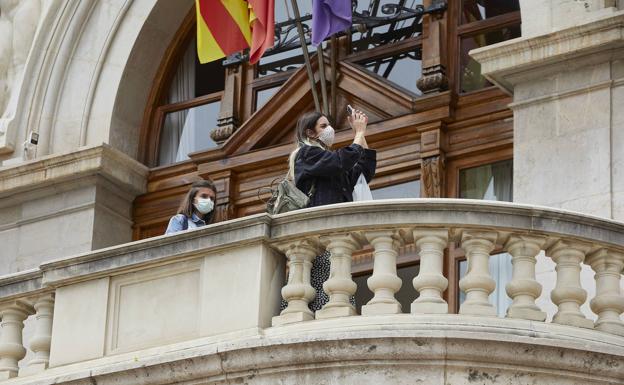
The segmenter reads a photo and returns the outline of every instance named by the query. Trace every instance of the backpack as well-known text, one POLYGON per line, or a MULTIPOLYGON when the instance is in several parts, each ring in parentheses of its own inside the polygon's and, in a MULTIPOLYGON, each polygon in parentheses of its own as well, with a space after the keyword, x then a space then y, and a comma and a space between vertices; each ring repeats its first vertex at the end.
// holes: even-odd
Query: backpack
POLYGON ((297 188, 294 183, 287 179, 283 179, 277 186, 277 188, 270 188, 272 194, 270 199, 266 203, 267 207, 266 211, 270 214, 278 214, 304 208, 308 206, 310 200, 314 193, 315 188, 314 183, 308 194, 306 194, 297 188))

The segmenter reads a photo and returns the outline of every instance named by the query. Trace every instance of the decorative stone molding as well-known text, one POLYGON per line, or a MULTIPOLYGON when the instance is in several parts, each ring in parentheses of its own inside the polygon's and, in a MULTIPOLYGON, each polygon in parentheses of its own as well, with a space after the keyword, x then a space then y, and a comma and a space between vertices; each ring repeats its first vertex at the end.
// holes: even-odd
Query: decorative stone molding
POLYGON ((85 148, 78 151, 65 154, 55 155, 45 157, 16 166, 0 168, 0 198, 23 191, 36 189, 62 182, 84 178, 90 175, 100 175, 112 181, 127 191, 136 195, 145 192, 148 168, 108 145, 104 144, 96 147, 85 148))
POLYGON ((11 303, 0 305, 0 381, 18 376, 18 363, 26 354, 26 350, 23 345, 22 332, 24 325, 24 320, 35 311, 27 302, 17 300, 11 303))
POLYGON ((624 336, 624 323, 619 316, 624 312, 624 296, 620 285, 624 266, 624 254, 606 249, 601 249, 594 252, 587 257, 587 262, 596 273, 596 296, 590 302, 591 309, 599 316, 594 325, 596 329, 610 333, 624 336))
POLYGON ((489 302, 488 297, 494 291, 496 284, 489 271, 489 262, 490 254, 494 248, 499 235, 495 232, 481 231, 467 231, 462 233, 461 242, 461 247, 465 250, 468 267, 466 275, 459 282, 460 289, 466 293, 466 300, 461 304, 459 314, 490 316, 496 317, 497 313, 495 307, 489 302))
POLYGON ((545 237, 523 235, 521 236, 511 236, 505 246, 506 250, 512 255, 513 274, 512 279, 506 286, 506 292, 513 301, 507 311, 507 317, 512 318, 518 318, 542 321, 546 320, 546 314, 535 304, 535 300, 540 296, 543 287, 537 282, 535 273, 536 257, 546 242, 545 237))
POLYGON ((351 265, 353 252, 360 249, 364 243, 364 241, 359 234, 353 234, 347 233, 321 237, 321 241, 330 253, 330 277, 327 281, 323 283, 323 288, 329 297, 328 303, 320 310, 316 312, 316 319, 330 318, 356 315, 356 311, 354 307, 350 302, 350 297, 355 294, 357 287, 351 276, 351 265))
POLYGON ((546 253, 556 264, 557 280, 555 289, 551 293, 551 300, 558 306, 558 310, 553 318, 553 322, 573 326, 587 328, 593 328, 593 322, 585 317, 585 316, 580 310, 580 306, 587 300, 587 293, 581 286, 580 280, 581 264, 584 261, 586 253, 591 249, 591 245, 585 242, 573 241, 559 241, 549 247, 546 253))
POLYGON ((289 264, 289 270, 288 281, 282 290, 282 296, 287 303, 287 307, 281 311, 280 315, 272 318, 272 325, 275 326, 296 322, 311 320, 314 318, 314 314, 308 307, 308 303, 313 299, 316 294, 316 290, 310 284, 312 263, 320 251, 318 241, 314 239, 307 239, 299 242, 289 243, 278 246, 279 250, 286 254, 289 264))
POLYGON ((471 50, 469 54, 481 64, 481 73, 490 81, 508 92, 512 93, 516 84, 527 79, 535 79, 536 74, 542 74, 547 71, 558 72, 560 63, 569 62, 574 58, 586 58, 599 52, 607 52, 614 49, 624 47, 624 12, 617 12, 607 17, 539 36, 525 37, 515 39, 485 47, 471 50))
POLYGON ((420 268, 418 276, 413 279, 413 286, 419 293, 419 297, 411 303, 411 314, 434 313, 443 314, 448 313, 448 305, 442 296, 443 292, 448 288, 448 280, 443 274, 443 267, 444 251, 448 244, 448 229, 415 229, 412 234, 420 256, 420 268))
POLYGON ((49 364, 51 339, 52 337, 52 328, 54 304, 54 294, 46 294, 39 297, 34 300, 35 318, 36 327, 35 334, 30 341, 30 348, 35 353, 35 357, 29 362, 27 367, 20 371, 20 375, 29 375, 43 371, 48 368, 49 364))

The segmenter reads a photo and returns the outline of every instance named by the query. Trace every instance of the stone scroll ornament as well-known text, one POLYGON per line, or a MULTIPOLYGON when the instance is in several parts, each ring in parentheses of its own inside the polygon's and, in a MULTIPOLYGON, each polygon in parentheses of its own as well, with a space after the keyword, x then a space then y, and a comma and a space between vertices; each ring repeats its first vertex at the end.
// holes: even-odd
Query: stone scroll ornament
POLYGON ((17 94, 22 81, 24 68, 32 45, 39 21, 42 9, 42 0, 0 0, 0 136, 6 135, 7 125, 13 117, 17 100, 17 94))

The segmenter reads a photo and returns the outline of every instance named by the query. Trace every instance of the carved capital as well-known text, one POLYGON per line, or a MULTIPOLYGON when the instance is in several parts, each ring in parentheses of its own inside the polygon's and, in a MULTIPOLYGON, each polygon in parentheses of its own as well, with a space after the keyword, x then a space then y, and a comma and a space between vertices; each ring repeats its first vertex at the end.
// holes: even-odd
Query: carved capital
POLYGON ((444 91, 448 89, 448 78, 446 75, 444 66, 440 65, 436 65, 434 66, 422 69, 422 77, 417 80, 417 85, 418 89, 425 94, 444 91))

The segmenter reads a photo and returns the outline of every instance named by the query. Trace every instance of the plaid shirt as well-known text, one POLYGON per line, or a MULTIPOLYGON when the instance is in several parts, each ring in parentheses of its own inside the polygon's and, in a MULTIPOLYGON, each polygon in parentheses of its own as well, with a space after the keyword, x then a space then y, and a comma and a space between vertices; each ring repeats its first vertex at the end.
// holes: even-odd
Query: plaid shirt
POLYGON ((315 189, 314 194, 311 198, 309 207, 353 201, 353 190, 359 176, 363 174, 367 182, 371 181, 374 176, 376 167, 376 151, 363 148, 355 143, 335 151, 325 150, 319 147, 304 145, 298 153, 295 163, 295 184, 299 189, 307 194, 314 184, 315 189))

